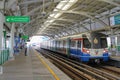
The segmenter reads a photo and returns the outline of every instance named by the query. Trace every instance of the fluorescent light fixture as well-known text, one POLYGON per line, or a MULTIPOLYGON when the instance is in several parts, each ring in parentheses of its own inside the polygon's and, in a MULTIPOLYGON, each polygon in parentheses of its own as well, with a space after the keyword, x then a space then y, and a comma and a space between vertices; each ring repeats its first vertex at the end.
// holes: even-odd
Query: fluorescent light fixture
POLYGON ((55 8, 53 11, 57 11, 59 10, 55 8))
POLYGON ((54 18, 58 18, 61 14, 62 16, 62 13, 57 13, 54 17, 54 18))
POLYGON ((53 14, 50 14, 50 17, 54 17, 55 16, 54 12, 53 14))
POLYGON ((72 5, 68 4, 62 8, 62 10, 66 10, 72 5))
POLYGON ((54 20, 52 19, 50 20, 45 21, 48 22, 52 23, 54 20))
POLYGON ((51 23, 55 20, 51 20, 48 22, 52 22, 51 23))
MULTIPOLYGON (((64 0, 60 2, 56 8, 58 8, 53 10, 55 11, 59 11, 57 9, 65 10, 69 9, 72 5, 76 3, 78 0, 64 0)), ((62 16, 62 13, 56 13, 58 14, 54 15, 54 18, 58 18, 61 14, 62 16)))
POLYGON ((69 2, 74 2, 72 3, 79 1, 77 0, 69 0, 69 2))
POLYGON ((57 6, 56 8, 58 9, 62 9, 66 4, 66 3, 70 1, 68 0, 62 0, 57 6))
POLYGON ((69 1, 62 9, 62 10, 66 10, 70 8, 73 4, 74 4, 79 0, 69 0, 69 1))
POLYGON ((65 4, 66 3, 59 3, 57 7, 55 8, 60 9, 65 5, 65 4))

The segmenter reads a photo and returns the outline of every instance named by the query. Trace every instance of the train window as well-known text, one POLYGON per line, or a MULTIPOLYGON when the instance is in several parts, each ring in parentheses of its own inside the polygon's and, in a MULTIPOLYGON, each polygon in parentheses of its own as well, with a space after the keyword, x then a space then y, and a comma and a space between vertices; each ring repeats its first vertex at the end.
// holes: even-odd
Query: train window
POLYGON ((70 45, 71 47, 75 47, 75 41, 71 41, 70 45))
POLYGON ((59 46, 60 48, 64 45, 62 45, 62 41, 58 41, 60 42, 59 46))
POLYGON ((84 38, 83 41, 83 46, 86 48, 91 48, 91 44, 87 38, 84 38))
POLYGON ((107 39, 105 38, 101 38, 101 48, 106 48, 107 46, 107 39))
POLYGON ((66 46, 66 42, 67 41, 63 40, 63 48, 67 47, 66 46))
POLYGON ((59 46, 59 42, 57 40, 56 44, 57 42, 57 49, 59 46))
POLYGON ((78 41, 77 43, 77 47, 80 48, 81 48, 81 41, 78 41))

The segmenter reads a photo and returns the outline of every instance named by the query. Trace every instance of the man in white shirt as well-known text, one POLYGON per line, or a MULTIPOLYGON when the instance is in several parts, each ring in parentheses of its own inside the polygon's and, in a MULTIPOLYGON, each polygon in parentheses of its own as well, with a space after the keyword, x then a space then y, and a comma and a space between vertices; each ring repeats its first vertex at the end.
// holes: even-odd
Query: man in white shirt
POLYGON ((27 43, 25 43, 25 56, 27 56, 27 43))

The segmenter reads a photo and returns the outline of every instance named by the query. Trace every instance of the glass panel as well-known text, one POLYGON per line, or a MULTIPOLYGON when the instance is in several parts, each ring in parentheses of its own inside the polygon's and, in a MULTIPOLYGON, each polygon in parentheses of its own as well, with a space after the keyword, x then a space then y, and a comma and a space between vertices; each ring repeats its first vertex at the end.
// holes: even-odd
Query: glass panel
POLYGON ((81 48, 81 41, 78 41, 77 43, 77 47, 80 48, 81 48))
POLYGON ((75 41, 71 41, 70 45, 71 47, 75 47, 75 41))
POLYGON ((91 44, 87 38, 84 38, 83 41, 83 47, 86 48, 91 48, 91 44))
POLYGON ((107 46, 107 42, 106 38, 101 38, 101 48, 106 48, 107 46))

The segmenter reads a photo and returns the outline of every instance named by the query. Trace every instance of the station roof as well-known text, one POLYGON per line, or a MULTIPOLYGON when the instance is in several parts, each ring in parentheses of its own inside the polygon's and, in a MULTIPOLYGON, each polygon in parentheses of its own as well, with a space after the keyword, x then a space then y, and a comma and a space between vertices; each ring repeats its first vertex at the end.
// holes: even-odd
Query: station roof
POLYGON ((112 27, 111 27, 109 22, 107 22, 107 23, 103 20, 108 19, 112 16, 119 14, 120 14, 120 1, 118 0, 3 0, 6 1, 7 8, 6 9, 6 15, 17 15, 26 16, 30 16, 30 22, 28 23, 20 23, 22 24, 16 23, 16 26, 21 26, 17 28, 22 28, 24 33, 30 36, 36 35, 43 36, 47 36, 53 38, 65 37, 66 36, 79 34, 84 32, 99 31, 111 31, 109 30, 114 28, 112 27), (96 25, 96 27, 92 28, 92 25, 96 25), (98 27, 97 25, 102 25, 98 27))

